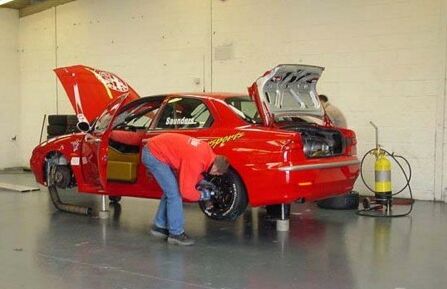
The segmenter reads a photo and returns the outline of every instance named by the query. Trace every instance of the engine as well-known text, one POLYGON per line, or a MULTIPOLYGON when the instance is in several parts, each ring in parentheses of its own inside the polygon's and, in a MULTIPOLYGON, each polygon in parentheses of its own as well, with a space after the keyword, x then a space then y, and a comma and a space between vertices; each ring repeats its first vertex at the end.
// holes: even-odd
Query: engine
POLYGON ((304 125, 298 126, 290 126, 285 129, 292 130, 300 133, 303 143, 303 150, 306 157, 311 158, 318 158, 335 156, 343 154, 345 143, 344 138, 341 132, 337 130, 328 128, 323 128, 318 126, 304 125))

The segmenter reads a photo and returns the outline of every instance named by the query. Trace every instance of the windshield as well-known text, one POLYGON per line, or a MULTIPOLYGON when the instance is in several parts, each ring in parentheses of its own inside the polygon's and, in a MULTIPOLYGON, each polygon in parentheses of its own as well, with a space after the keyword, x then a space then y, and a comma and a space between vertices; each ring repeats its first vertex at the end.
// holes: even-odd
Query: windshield
POLYGON ((233 97, 225 99, 225 102, 230 105, 230 106, 241 118, 250 123, 256 124, 260 124, 263 122, 262 121, 259 115, 255 102, 252 100, 247 96, 241 96, 237 97, 233 97))

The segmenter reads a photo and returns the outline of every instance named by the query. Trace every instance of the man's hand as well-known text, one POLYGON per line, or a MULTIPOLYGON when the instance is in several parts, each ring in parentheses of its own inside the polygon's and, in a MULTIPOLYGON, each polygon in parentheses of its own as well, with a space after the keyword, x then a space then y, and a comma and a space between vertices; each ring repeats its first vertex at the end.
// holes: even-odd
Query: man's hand
POLYGON ((204 187, 201 191, 201 196, 200 201, 208 201, 212 198, 213 194, 213 192, 205 188, 204 187))
POLYGON ((204 201, 210 200, 213 198, 218 194, 218 190, 216 186, 211 182, 204 180, 203 180, 199 182, 199 183, 196 187, 200 192, 201 190, 201 199, 199 200, 204 201))

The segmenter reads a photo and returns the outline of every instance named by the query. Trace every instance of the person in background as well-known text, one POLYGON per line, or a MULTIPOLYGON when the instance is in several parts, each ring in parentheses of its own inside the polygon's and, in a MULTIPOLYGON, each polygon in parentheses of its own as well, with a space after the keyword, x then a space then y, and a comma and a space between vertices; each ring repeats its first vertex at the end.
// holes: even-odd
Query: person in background
POLYGON ((347 128, 347 123, 346 119, 340 110, 336 107, 330 103, 327 96, 323 94, 320 94, 319 97, 320 101, 322 104, 328 116, 333 123, 335 127, 346 128, 347 128))
POLYGON ((152 174, 161 188, 163 193, 151 230, 151 234, 156 237, 167 239, 168 243, 180 245, 193 245, 194 241, 184 232, 184 219, 183 212, 182 197, 188 201, 207 201, 211 199, 213 192, 204 189, 200 192, 197 188, 203 178, 203 174, 207 173, 211 175, 221 175, 225 173, 229 166, 228 160, 225 156, 219 155, 215 155, 208 143, 189 136, 175 133, 166 133, 151 137, 142 151, 142 162, 152 174))

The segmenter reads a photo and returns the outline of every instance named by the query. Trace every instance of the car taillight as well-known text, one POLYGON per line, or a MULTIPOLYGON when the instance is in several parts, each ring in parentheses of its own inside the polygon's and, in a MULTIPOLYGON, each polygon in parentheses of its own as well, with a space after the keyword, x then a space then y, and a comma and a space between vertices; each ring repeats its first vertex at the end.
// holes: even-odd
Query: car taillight
POLYGON ((357 151, 356 147, 357 141, 355 135, 354 136, 348 137, 346 139, 346 149, 345 153, 348 155, 357 155, 357 151))

